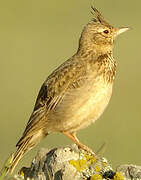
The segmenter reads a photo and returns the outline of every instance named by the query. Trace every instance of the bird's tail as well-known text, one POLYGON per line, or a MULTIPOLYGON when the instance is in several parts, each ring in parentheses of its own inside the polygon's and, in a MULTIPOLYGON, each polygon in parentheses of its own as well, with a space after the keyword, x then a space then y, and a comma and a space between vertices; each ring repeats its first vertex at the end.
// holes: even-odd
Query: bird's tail
POLYGON ((23 156, 26 152, 33 148, 34 147, 29 146, 30 142, 30 141, 29 137, 27 140, 26 138, 26 142, 25 140, 22 144, 19 145, 15 153, 14 154, 13 160, 12 161, 8 170, 8 173, 12 173, 18 163, 23 156))
POLYGON ((25 153, 32 149, 33 147, 39 143, 41 139, 45 137, 48 133, 44 134, 46 133, 43 133, 42 129, 39 130, 34 132, 35 133, 24 134, 17 144, 16 147, 17 145, 17 149, 15 153, 14 154, 13 160, 12 161, 8 170, 8 173, 12 173, 18 163, 25 153))

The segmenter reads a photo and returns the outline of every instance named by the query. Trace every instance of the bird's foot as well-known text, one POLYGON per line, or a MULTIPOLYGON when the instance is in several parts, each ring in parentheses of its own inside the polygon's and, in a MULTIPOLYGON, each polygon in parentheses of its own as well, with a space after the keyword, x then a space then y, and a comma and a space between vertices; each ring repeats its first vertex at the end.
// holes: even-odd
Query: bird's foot
POLYGON ((95 152, 93 152, 93 150, 87 146, 79 142, 78 144, 77 142, 78 147, 86 151, 94 156, 96 156, 95 152))
POLYGON ((70 133, 66 131, 63 131, 62 133, 67 136, 71 139, 72 139, 75 144, 79 146, 78 147, 90 153, 94 156, 96 156, 96 154, 91 150, 93 149, 91 149, 85 145, 80 142, 78 138, 77 138, 75 133, 70 133))

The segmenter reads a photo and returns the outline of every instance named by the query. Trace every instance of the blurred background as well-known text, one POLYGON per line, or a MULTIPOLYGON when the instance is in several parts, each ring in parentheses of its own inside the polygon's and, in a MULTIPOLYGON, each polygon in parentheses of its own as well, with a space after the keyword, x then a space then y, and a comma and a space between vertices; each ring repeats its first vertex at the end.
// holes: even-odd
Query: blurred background
MULTIPOLYGON (((111 24, 115 26, 130 26, 131 30, 121 35, 117 40, 115 44, 114 55, 118 63, 117 75, 112 98, 108 107, 101 118, 94 124, 78 133, 78 136, 82 142, 86 144, 96 152, 105 141, 107 145, 104 155, 115 167, 120 164, 131 163, 141 165, 140 153, 141 147, 141 53, 140 45, 141 41, 141 26, 140 22, 141 16, 140 5, 141 7, 141 1, 117 0, 119 1, 108 0, 104 1, 100 0, 91 1, 87 0, 73 0, 69 1, 63 0, 59 1, 51 0, 26 0, 22 1, 16 0, 7 0, 5 1, 0 1, 0 167, 11 152, 15 151, 15 145, 21 136, 33 108, 35 100, 41 85, 46 78, 55 68, 74 54, 78 46, 78 42, 82 29, 92 18, 90 6, 93 5, 97 7, 111 24)), ((45 139, 34 149, 24 156, 23 160, 19 163, 19 167, 24 166, 29 166, 31 161, 37 152, 41 147, 52 148, 58 146, 62 146, 73 143, 68 138, 60 134, 52 134, 45 139)))

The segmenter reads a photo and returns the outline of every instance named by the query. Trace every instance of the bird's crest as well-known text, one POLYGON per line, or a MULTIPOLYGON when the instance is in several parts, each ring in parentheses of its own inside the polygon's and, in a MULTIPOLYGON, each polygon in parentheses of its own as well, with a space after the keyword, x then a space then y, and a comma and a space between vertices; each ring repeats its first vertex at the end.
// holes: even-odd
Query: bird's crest
POLYGON ((95 7, 91 6, 92 10, 91 12, 93 16, 94 15, 93 19, 92 20, 92 21, 96 22, 100 22, 98 23, 108 26, 110 26, 108 22, 106 21, 102 15, 95 7))

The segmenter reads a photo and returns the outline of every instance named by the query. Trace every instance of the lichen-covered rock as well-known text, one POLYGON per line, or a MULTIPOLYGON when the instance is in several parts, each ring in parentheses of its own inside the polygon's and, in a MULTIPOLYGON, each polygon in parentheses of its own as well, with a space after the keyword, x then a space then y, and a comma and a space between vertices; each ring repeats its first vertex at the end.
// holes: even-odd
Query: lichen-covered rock
POLYGON ((119 172, 123 172, 122 173, 126 179, 140 180, 141 178, 141 166, 139 166, 130 164, 128 165, 119 165, 121 166, 117 167, 117 171, 119 172))
POLYGON ((112 169, 105 158, 97 157, 99 156, 94 156, 82 150, 78 149, 76 145, 71 145, 73 146, 69 146, 60 148, 56 148, 49 151, 50 150, 43 149, 41 150, 33 161, 30 168, 27 168, 23 167, 19 172, 22 178, 28 179, 32 179, 57 180, 82 180, 87 179, 94 180, 110 178, 113 179, 116 174, 112 169))
POLYGON ((59 148, 51 149, 53 150, 41 149, 40 151, 34 159, 31 165, 31 167, 27 168, 28 167, 24 167, 19 171, 19 175, 18 175, 13 178, 8 180, 21 180, 26 179, 31 180, 107 180, 127 180, 132 179, 132 178, 134 174, 135 179, 141 179, 136 177, 141 177, 141 167, 133 166, 133 164, 131 170, 128 174, 122 169, 126 170, 130 168, 129 166, 127 167, 126 165, 118 167, 116 171, 114 171, 106 159, 97 155, 98 156, 94 156, 84 151, 79 149, 76 145, 71 145, 73 146, 68 146, 59 148))

